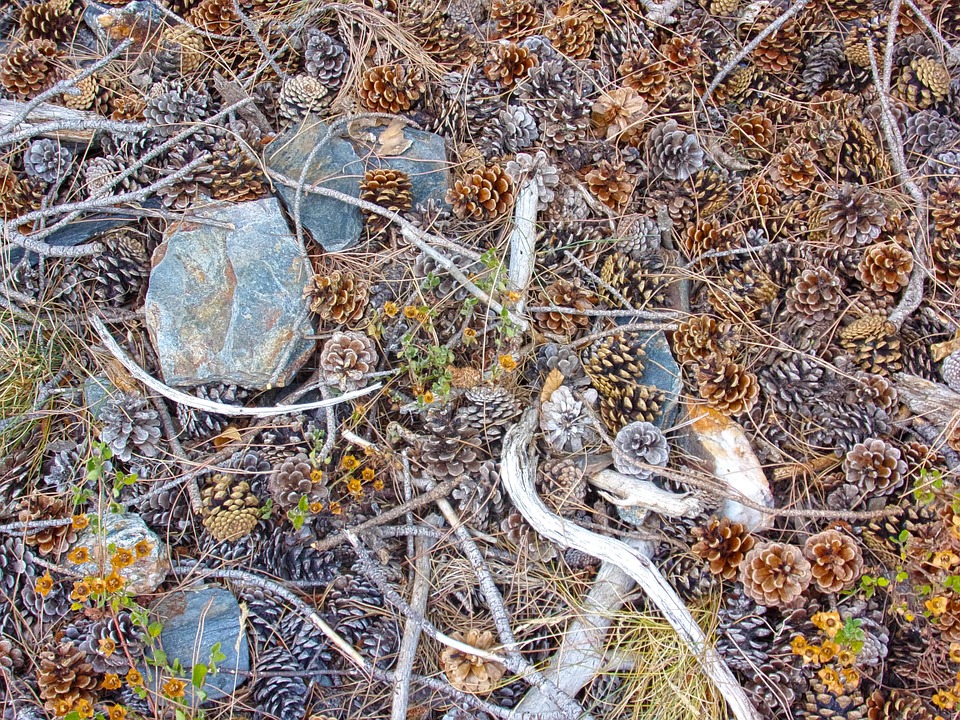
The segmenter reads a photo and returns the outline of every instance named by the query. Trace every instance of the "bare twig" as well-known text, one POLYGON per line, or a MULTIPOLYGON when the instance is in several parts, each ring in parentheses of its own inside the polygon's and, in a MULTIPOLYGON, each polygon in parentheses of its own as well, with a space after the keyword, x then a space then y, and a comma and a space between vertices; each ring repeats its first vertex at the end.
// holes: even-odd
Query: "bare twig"
POLYGON ((904 0, 907 4, 914 12, 927 29, 943 46, 947 52, 948 56, 954 64, 960 64, 960 49, 953 47, 945 38, 939 30, 919 7, 915 4, 914 0, 904 0))

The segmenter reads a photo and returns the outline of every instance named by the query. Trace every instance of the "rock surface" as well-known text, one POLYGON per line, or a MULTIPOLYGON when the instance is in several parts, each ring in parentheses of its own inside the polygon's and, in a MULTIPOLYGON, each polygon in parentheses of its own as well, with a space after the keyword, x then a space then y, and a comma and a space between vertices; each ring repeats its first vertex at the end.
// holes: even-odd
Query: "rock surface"
POLYGON ((662 330, 653 332, 641 332, 641 345, 646 353, 642 375, 638 379, 638 383, 656 387, 665 393, 666 398, 660 415, 652 423, 662 429, 672 426, 675 418, 682 389, 682 379, 680 369, 672 355, 668 341, 662 330))
POLYGON ((194 216, 212 223, 184 221, 173 225, 154 254, 145 305, 146 323, 167 384, 177 386, 225 383, 252 389, 265 389, 286 384, 307 359, 315 343, 305 337, 313 332, 308 305, 302 292, 314 274, 304 248, 289 231, 276 198, 238 204, 219 204, 196 210, 194 216))
POLYGON ((166 546, 137 514, 106 512, 100 518, 100 530, 93 522, 79 534, 71 549, 82 547, 89 549, 90 561, 72 568, 85 576, 105 576, 111 572, 109 548, 124 549, 134 552, 138 543, 145 540, 149 547, 149 552, 136 559, 131 565, 119 571, 126 582, 125 589, 136 595, 153 593, 165 579, 170 569, 170 564, 166 546))
MULTIPOLYGON (((445 196, 450 183, 449 164, 446 157, 444 139, 439 135, 404 126, 402 132, 406 149, 395 155, 390 155, 380 152, 381 148, 374 146, 373 150, 376 155, 371 161, 381 167, 387 167, 404 172, 411 177, 413 206, 432 200, 447 208, 445 196)), ((382 126, 371 129, 371 133, 379 139, 389 129, 382 126)))
MULTIPOLYGON (((213 646, 219 643, 219 651, 227 657, 216 664, 220 671, 207 673, 202 689, 206 694, 206 700, 220 699, 231 693, 244 682, 250 659, 248 642, 241 623, 241 609, 237 600, 230 592, 221 587, 200 585, 170 592, 151 607, 151 619, 155 618, 164 626, 159 636, 160 645, 170 665, 177 658, 183 666, 188 683, 195 664, 209 665, 213 646)), ((162 684, 170 678, 169 674, 148 665, 141 669, 148 689, 160 696, 162 684)), ((183 701, 195 708, 201 701, 192 685, 188 684, 183 701)))

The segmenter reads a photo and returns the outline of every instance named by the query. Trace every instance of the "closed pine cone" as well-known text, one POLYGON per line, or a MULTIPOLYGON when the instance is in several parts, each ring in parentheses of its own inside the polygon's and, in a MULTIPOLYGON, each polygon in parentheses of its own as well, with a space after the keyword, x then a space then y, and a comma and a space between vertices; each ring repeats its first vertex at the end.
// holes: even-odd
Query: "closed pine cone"
POLYGON ((739 338, 730 321, 718 319, 708 315, 695 315, 680 323, 674 332, 672 346, 675 357, 680 364, 698 363, 715 354, 730 356, 736 351, 740 344, 739 338))
POLYGON ((852 586, 857 580, 862 572, 863 562, 862 554, 855 539, 836 530, 829 529, 808 537, 804 547, 804 555, 811 564, 813 581, 822 592, 829 593, 836 593, 852 586))
POLYGON ((358 93, 364 105, 370 110, 388 113, 397 113, 409 110, 419 99, 425 89, 425 85, 418 71, 408 69, 401 65, 385 65, 371 68, 363 73, 358 93))
POLYGON ((585 480, 585 473, 573 459, 564 459, 560 460, 549 460, 542 464, 538 470, 538 474, 540 481, 540 494, 546 504, 558 513, 565 514, 571 513, 583 505, 587 487, 585 480))
MULTIPOLYGON (((574 282, 561 278, 547 286, 543 292, 543 304, 578 310, 589 310, 593 308, 598 300, 596 295, 574 282)), ((589 327, 591 318, 585 315, 559 313, 552 311, 534 312, 534 317, 537 323, 544 331, 569 338, 579 330, 589 327)))
POLYGON ((865 286, 878 293, 894 293, 907 285, 914 266, 914 261, 911 253, 895 243, 883 243, 868 247, 864 254, 857 271, 857 278, 865 286))
POLYGON ((756 545, 746 556, 740 566, 740 578, 743 585, 745 594, 757 602, 770 607, 789 605, 799 597, 808 587, 812 578, 810 563, 804 558, 801 549, 790 544, 771 542, 764 542, 756 545))
MULTIPOLYGON (((483 659, 475 655, 465 653, 457 649, 447 646, 441 653, 440 659, 441 667, 451 685, 461 691, 476 695, 487 694, 495 688, 505 673, 505 667, 498 663, 483 659)), ((488 651, 496 647, 495 635, 491 632, 471 629, 464 633, 457 631, 450 634, 452 638, 478 649, 488 651)))
POLYGON ((733 522, 726 518, 711 517, 706 525, 693 528, 691 532, 696 541, 690 549, 699 558, 708 562, 711 573, 726 580, 733 580, 744 557, 754 547, 755 539, 742 524, 733 522))
POLYGON ((40 652, 37 679, 40 698, 44 701, 44 709, 58 716, 66 716, 82 699, 92 706, 98 682, 96 675, 91 664, 87 662, 85 653, 75 648, 72 643, 63 643, 54 648, 40 652))
POLYGON ((702 363, 697 373, 699 394, 709 405, 725 415, 735 415, 751 410, 759 396, 759 385, 755 375, 736 362, 714 355, 702 363))
POLYGON ((202 495, 202 507, 203 525, 218 542, 237 540, 249 534, 258 523, 260 516, 260 501, 251 491, 247 481, 228 474, 217 474, 212 477, 210 483, 204 489, 202 495))
MULTIPOLYGON (((387 210, 397 213, 408 212, 412 207, 412 185, 409 175, 402 171, 389 168, 379 168, 366 171, 360 185, 361 191, 361 199, 375 204, 387 210)), ((381 232, 389 226, 390 222, 387 218, 369 212, 365 210, 364 213, 369 231, 373 234, 381 232)))
POLYGON ((609 384, 616 381, 627 382, 634 382, 643 374, 645 354, 639 334, 634 332, 610 334, 593 344, 583 358, 583 365, 594 386, 602 393, 609 384))
POLYGON ((332 321, 338 324, 353 324, 361 318, 365 309, 369 288, 352 273, 334 269, 329 275, 314 275, 312 286, 308 290, 311 297, 311 311, 317 314, 324 320, 332 321))
POLYGON ((599 391, 601 395, 600 411, 601 419, 611 433, 615 434, 631 423, 640 421, 652 423, 657 421, 666 399, 665 393, 655 386, 632 382, 616 381, 608 388, 609 392, 599 391))
POLYGON ((498 84, 505 88, 511 88, 519 81, 526 77, 530 69, 537 64, 537 56, 524 47, 519 46, 515 43, 503 41, 492 45, 489 51, 488 60, 484 68, 484 73, 489 80, 498 84))
POLYGON ((586 174, 585 179, 589 190, 605 205, 615 210, 620 210, 629 203, 634 186, 633 180, 622 163, 616 166, 607 161, 602 161, 598 166, 586 174))
POLYGON ((39 39, 12 45, 0 61, 0 84, 10 93, 21 99, 27 99, 49 88, 59 79, 55 63, 59 53, 55 42, 47 39, 39 39))
POLYGON ((500 165, 494 164, 481 167, 467 175, 461 180, 456 180, 452 189, 448 190, 447 199, 457 216, 464 219, 485 220, 492 220, 505 214, 511 210, 514 202, 514 182, 500 165))

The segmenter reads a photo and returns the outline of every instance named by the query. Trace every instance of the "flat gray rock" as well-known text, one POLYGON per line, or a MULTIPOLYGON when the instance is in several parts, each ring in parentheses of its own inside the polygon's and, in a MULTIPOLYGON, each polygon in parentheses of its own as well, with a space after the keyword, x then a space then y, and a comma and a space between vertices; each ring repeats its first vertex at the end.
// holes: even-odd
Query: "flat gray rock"
POLYGON ((305 362, 315 343, 304 337, 313 333, 308 304, 302 293, 314 274, 303 246, 289 230, 275 197, 253 202, 215 205, 196 210, 193 214, 212 223, 183 221, 172 226, 155 252, 145 302, 146 322, 166 383, 175 386, 226 383, 252 389, 265 389, 285 385, 305 362))
MULTIPOLYGON (((241 609, 237 600, 227 589, 215 586, 195 586, 170 592, 151 607, 151 620, 156 619, 163 625, 159 637, 160 645, 170 666, 177 658, 185 669, 186 681, 190 682, 193 667, 198 664, 209 665, 213 646, 219 642, 219 650, 226 657, 217 664, 219 672, 207 674, 202 689, 206 695, 205 699, 198 697, 192 684, 188 684, 183 701, 194 708, 203 700, 216 700, 232 694, 246 679, 245 674, 250 668, 249 645, 241 624, 241 609)), ((142 669, 148 690, 160 697, 162 685, 172 676, 148 664, 142 669)))
POLYGON ((166 546, 154 532, 148 528, 140 516, 130 513, 102 512, 99 529, 93 522, 80 533, 71 548, 87 548, 91 561, 71 568, 84 576, 99 576, 108 574, 111 570, 111 548, 129 550, 136 558, 132 564, 122 569, 121 574, 126 582, 125 589, 136 595, 153 593, 166 578, 171 567, 166 546), (136 556, 139 543, 146 543, 139 549, 148 549, 136 556))

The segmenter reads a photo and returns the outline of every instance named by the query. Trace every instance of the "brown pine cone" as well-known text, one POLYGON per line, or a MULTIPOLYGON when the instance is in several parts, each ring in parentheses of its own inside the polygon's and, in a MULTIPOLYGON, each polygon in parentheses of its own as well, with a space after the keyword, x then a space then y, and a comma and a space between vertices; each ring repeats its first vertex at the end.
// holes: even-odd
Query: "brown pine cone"
POLYGON ((870 246, 864 254, 857 271, 857 278, 865 286, 878 293, 895 293, 900 289, 907 286, 914 266, 914 260, 911 253, 895 243, 884 243, 870 246))
POLYGON ((698 389, 701 398, 718 411, 726 415, 736 415, 750 410, 757 402, 759 395, 759 386, 756 376, 740 364, 718 356, 713 356, 706 359, 700 366, 697 372, 698 389))
POLYGON ((804 558, 800 548, 786 543, 765 542, 756 545, 746 556, 740 566, 740 578, 746 595, 758 603, 770 607, 775 607, 789 605, 799 598, 809 585, 812 578, 810 563, 804 558))
MULTIPOLYGON (((25 522, 45 520, 56 520, 69 518, 69 509, 65 501, 58 497, 46 495, 35 494, 22 502, 19 516, 20 522, 25 522)), ((26 544, 36 548, 38 554, 42 557, 59 554, 67 545, 75 541, 76 534, 71 525, 67 525, 41 529, 27 535, 24 539, 26 544)))
POLYGON ((672 346, 677 362, 681 364, 699 363, 712 355, 732 356, 740 346, 739 334, 730 321, 718 319, 708 315, 695 315, 680 323, 674 332, 672 346))
POLYGON ((729 135, 731 142, 736 146, 741 148, 744 156, 750 159, 761 159, 767 155, 774 142, 774 129, 772 121, 763 111, 749 110, 734 116, 731 120, 729 135))
POLYGON ((537 6, 526 0, 493 0, 490 9, 490 19, 495 25, 497 37, 506 39, 517 40, 533 35, 539 30, 542 24, 541 16, 537 6))
POLYGON ((832 529, 828 529, 809 537, 804 546, 804 555, 811 564, 813 581, 822 592, 834 594, 850 587, 858 580, 863 568, 863 558, 858 544, 854 538, 832 529))
POLYGON ((818 175, 818 169, 816 163, 817 155, 809 143, 801 141, 790 146, 774 158, 771 173, 771 178, 779 191, 790 196, 795 196, 809 189, 818 175))
POLYGON ((214 34, 227 35, 237 35, 242 28, 240 18, 234 11, 232 0, 201 0, 201 2, 193 8, 185 19, 196 27, 214 34))
POLYGON ((488 53, 488 60, 484 67, 484 73, 487 78, 505 88, 510 88, 527 76, 529 70, 537 64, 537 56, 524 47, 512 42, 502 41, 491 46, 488 53))
POLYGON ((710 219, 701 219, 686 226, 681 234, 681 243, 687 258, 691 260, 696 260, 706 253, 727 249, 730 244, 729 234, 723 231, 718 220, 710 219))
POLYGON ((587 488, 584 470, 573 459, 549 460, 538 467, 539 493, 547 505, 560 514, 568 514, 583 506, 587 488))
POLYGON ((836 191, 833 197, 822 205, 823 218, 826 224, 828 237, 844 246, 866 245, 876 241, 886 223, 887 211, 881 196, 869 187, 845 184, 836 191))
POLYGON ((583 368, 590 377, 593 385, 601 394, 616 381, 625 382, 635 382, 642 376, 646 354, 641 343, 641 336, 636 332, 618 333, 603 337, 591 345, 582 358, 583 368))
POLYGON ((701 43, 698 39, 681 35, 677 35, 662 43, 659 50, 673 69, 688 73, 701 65, 701 43))
POLYGON ((462 219, 493 220, 509 212, 513 208, 515 190, 513 181, 500 165, 495 164, 481 167, 465 176, 462 180, 455 180, 454 187, 447 191, 447 201, 451 204, 456 215, 462 219))
POLYGON ((601 292, 601 296, 607 304, 613 307, 622 307, 621 297, 634 308, 642 309, 658 301, 658 293, 666 283, 666 277, 658 271, 663 269, 662 260, 658 262, 635 260, 627 254, 618 250, 614 250, 606 256, 601 267, 600 277, 603 282, 621 294, 616 296, 604 287, 601 292))
POLYGON ((794 284, 786 293, 786 310, 806 324, 813 324, 833 319, 842 304, 842 285, 840 279, 824 267, 817 267, 802 272, 796 279, 794 284))
POLYGON ((621 163, 616 166, 607 161, 602 161, 597 167, 586 174, 585 180, 590 191, 595 196, 605 205, 615 210, 620 210, 629 203, 634 187, 634 180, 626 171, 625 165, 621 163))
POLYGON ((336 270, 327 275, 315 275, 308 292, 311 297, 311 311, 317 314, 323 319, 339 324, 351 324, 357 322, 362 316, 366 307, 368 292, 368 286, 352 273, 336 270))
MULTIPOLYGON (((552 283, 543 290, 540 305, 550 305, 577 310, 588 310, 593 309, 598 301, 597 296, 577 283, 562 278, 552 283)), ((570 338, 577 332, 590 326, 591 318, 585 315, 568 314, 551 311, 533 313, 537 324, 543 331, 570 338)))
POLYGON ((319 363, 325 382, 337 384, 344 391, 358 389, 364 375, 374 371, 379 360, 375 345, 372 340, 362 333, 349 331, 335 333, 324 344, 320 354, 319 363))
POLYGON ((372 111, 397 114, 408 110, 418 101, 425 90, 425 84, 418 70, 407 68, 401 65, 383 65, 368 69, 362 74, 358 93, 364 105, 372 111))
POLYGON ((914 59, 907 66, 902 69, 895 85, 891 90, 893 96, 907 104, 912 108, 925 109, 945 101, 950 91, 951 77, 948 68, 936 59, 921 56, 914 59))
POLYGON ((65 42, 71 40, 76 29, 79 18, 77 13, 72 7, 72 2, 63 2, 63 0, 45 0, 47 1, 24 6, 20 14, 20 25, 23 38, 28 41, 38 39, 46 39, 58 42, 65 42))
POLYGON ((92 75, 75 82, 74 87, 79 91, 79 95, 71 95, 65 93, 62 97, 62 102, 65 107, 78 110, 86 110, 92 107, 96 99, 99 88, 98 80, 96 75, 92 75))
POLYGON ((742 524, 733 522, 726 518, 711 517, 706 525, 693 528, 691 532, 696 542, 690 547, 695 556, 708 562, 711 573, 726 580, 733 580, 744 557, 754 547, 755 539, 742 524))
POLYGON ((249 483, 237 476, 226 474, 217 474, 212 477, 202 493, 202 509, 203 525, 217 542, 237 540, 249 534, 256 526, 260 518, 260 499, 251 492, 249 483))
MULTIPOLYGON (((440 655, 440 666, 452 686, 458 690, 475 695, 487 694, 496 688, 506 670, 503 665, 461 651, 446 645, 440 655)), ((482 631, 471 629, 464 633, 457 631, 451 633, 451 637, 477 649, 488 651, 493 650, 497 645, 495 635, 490 631, 482 631)))
POLYGON ((653 61, 648 51, 644 49, 637 52, 626 54, 618 69, 620 75, 625 85, 635 90, 641 98, 651 104, 658 104, 665 94, 669 83, 668 67, 665 63, 653 61))
POLYGON ((751 175, 743 180, 744 200, 750 211, 764 213, 780 206, 781 202, 780 194, 774 184, 761 175, 751 175))
POLYGON ((827 11, 839 20, 854 20, 860 18, 867 18, 872 17, 875 11, 871 0, 825 0, 827 11))
POLYGON ((960 234, 960 178, 949 178, 940 183, 935 191, 930 194, 929 201, 930 211, 933 221, 934 228, 939 237, 952 238, 960 234))
POLYGON ((323 483, 322 474, 311 462, 306 454, 298 453, 284 459, 279 465, 275 466, 268 483, 268 488, 272 498, 278 507, 283 510, 298 506, 301 497, 306 496, 309 502, 316 502, 326 498, 329 493, 323 483))
POLYGON ((587 58, 593 50, 596 30, 594 22, 590 14, 586 12, 579 11, 573 4, 568 2, 559 8, 552 23, 545 29, 544 34, 559 53, 573 60, 581 60, 587 58))
MULTIPOLYGON (((791 18, 774 33, 761 41, 752 54, 753 64, 760 70, 774 75, 791 73, 799 63, 802 49, 801 27, 795 18, 791 18)), ((751 24, 744 40, 750 40, 775 21, 781 12, 773 8, 765 8, 758 15, 756 20, 751 24)))
POLYGON ((605 136, 607 140, 628 144, 636 144, 643 130, 643 120, 648 107, 646 101, 631 87, 625 86, 610 90, 600 97, 591 107, 591 118, 599 133, 605 136))
POLYGON ((462 422, 458 422, 442 428, 436 428, 442 432, 432 433, 420 442, 420 460, 426 472, 439 481, 466 476, 476 476, 483 462, 477 440, 478 430, 462 422))
MULTIPOLYGON (((360 199, 373 203, 387 210, 397 213, 408 212, 412 207, 412 183, 408 174, 402 171, 389 168, 379 168, 366 171, 360 185, 361 194, 360 199)), ((367 227, 371 235, 379 234, 389 227, 391 221, 386 218, 364 210, 367 227)))
POLYGON ((59 52, 54 41, 46 39, 38 39, 23 43, 13 43, 0 61, 0 82, 5 90, 21 99, 28 99, 48 89, 60 79, 60 73, 57 63, 59 52))
POLYGON ((956 287, 960 282, 960 232, 951 234, 935 236, 932 243, 932 258, 937 279, 950 287, 956 287))
POLYGON ((612 434, 618 433, 623 427, 638 421, 653 423, 657 421, 666 399, 665 393, 657 387, 633 382, 615 381, 609 394, 601 393, 600 414, 603 422, 612 434))
POLYGON ((908 470, 907 463, 902 459, 900 450, 882 439, 870 438, 861 443, 857 443, 845 456, 843 467, 847 482, 855 486, 858 490, 877 496, 888 495, 897 489, 904 481, 908 470))
POLYGON ((210 193, 214 199, 238 202, 255 200, 269 194, 270 190, 259 163, 246 154, 238 141, 229 137, 217 142, 213 149, 209 174, 210 180, 210 193))
POLYGON ((902 341, 895 327, 882 315, 865 315, 841 330, 839 339, 841 347, 852 355, 857 366, 865 372, 886 376, 903 368, 902 341))
POLYGON ((39 653, 39 664, 36 673, 40 699, 44 700, 44 709, 62 718, 76 708, 80 701, 85 701, 91 709, 95 699, 98 680, 91 664, 87 662, 85 653, 68 642, 39 653))

